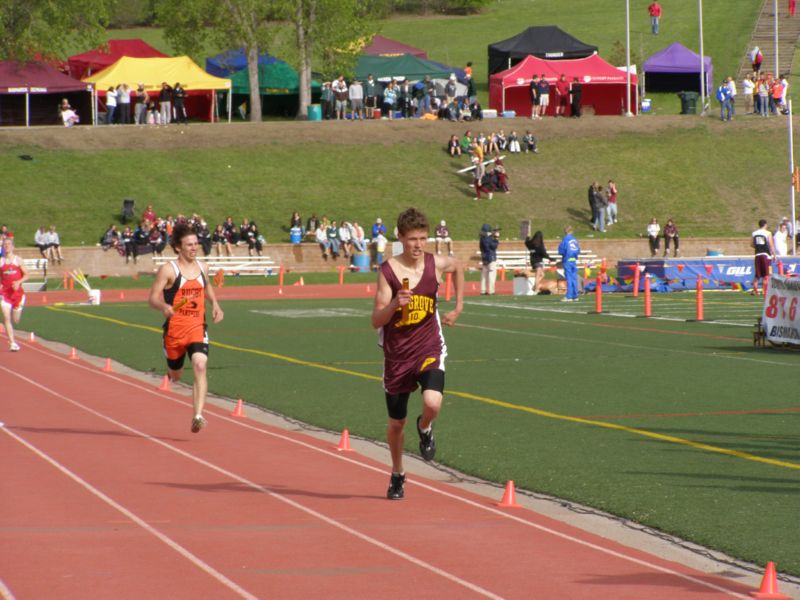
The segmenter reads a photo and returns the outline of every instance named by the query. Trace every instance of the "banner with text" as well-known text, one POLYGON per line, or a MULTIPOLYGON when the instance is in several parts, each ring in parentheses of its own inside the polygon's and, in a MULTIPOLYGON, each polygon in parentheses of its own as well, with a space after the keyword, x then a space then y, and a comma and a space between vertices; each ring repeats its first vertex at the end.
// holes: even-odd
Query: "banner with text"
POLYGON ((800 345, 800 320, 798 320, 798 303, 800 303, 800 278, 789 278, 778 275, 772 275, 769 280, 768 290, 765 299, 762 317, 762 325, 767 338, 770 342, 800 345))

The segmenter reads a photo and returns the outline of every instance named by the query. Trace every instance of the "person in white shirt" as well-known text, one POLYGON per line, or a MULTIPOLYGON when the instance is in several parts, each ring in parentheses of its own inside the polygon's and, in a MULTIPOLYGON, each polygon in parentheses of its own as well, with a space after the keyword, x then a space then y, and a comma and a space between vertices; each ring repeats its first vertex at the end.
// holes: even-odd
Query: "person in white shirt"
POLYGON ((732 77, 727 77, 727 86, 730 92, 731 117, 735 116, 735 104, 737 93, 737 89, 735 81, 732 77))
POLYGON ((106 94, 106 105, 107 109, 106 116, 106 124, 110 125, 114 123, 114 119, 117 106, 117 92, 114 87, 109 87, 106 94))
POLYGON ((348 87, 342 74, 332 83, 331 88, 334 94, 335 100, 335 105, 336 119, 339 120, 344 119, 347 106, 348 92, 348 87))
POLYGON ((773 243, 776 256, 786 256, 789 254, 788 247, 788 230, 786 222, 781 222, 778 227, 773 236, 773 243))
POLYGON ((659 242, 660 226, 657 221, 656 217, 652 217, 651 221, 647 226, 647 232, 651 256, 651 257, 655 257, 659 249, 659 242))
POLYGON ((38 248, 42 257, 47 259, 47 233, 45 227, 39 227, 36 232, 34 236, 34 240, 35 244, 38 248))
POLYGON ((364 119, 364 114, 363 101, 364 93, 361 81, 355 80, 350 85, 348 94, 351 106, 351 112, 352 120, 358 118, 362 120, 364 119))
POLYGON ((117 97, 119 120, 118 118, 120 124, 130 124, 131 119, 130 104, 131 90, 127 84, 123 83, 117 87, 117 97))
POLYGON ((59 265, 63 260, 63 256, 60 247, 60 241, 59 234, 57 233, 55 225, 51 225, 49 231, 45 234, 45 238, 47 246, 47 257, 52 263, 57 261, 59 265))
POLYGON ((753 114, 753 103, 755 88, 755 84, 752 75, 744 78, 742 83, 744 103, 744 109, 746 114, 753 114))
POLYGON ((787 105, 787 95, 789 84, 786 75, 781 75, 780 82, 781 88, 782 86, 780 103, 782 109, 786 109, 787 105))
POLYGON ((328 239, 326 229, 321 222, 315 232, 315 240, 319 245, 324 259, 327 259, 329 248, 330 250, 331 245, 328 239))
POLYGON ((358 252, 362 252, 366 251, 366 244, 364 230, 358 223, 359 222, 354 222, 352 228, 352 241, 353 245, 358 252))
POLYGON ((343 221, 338 230, 340 245, 346 259, 349 257, 352 251, 352 239, 351 226, 349 222, 343 221))

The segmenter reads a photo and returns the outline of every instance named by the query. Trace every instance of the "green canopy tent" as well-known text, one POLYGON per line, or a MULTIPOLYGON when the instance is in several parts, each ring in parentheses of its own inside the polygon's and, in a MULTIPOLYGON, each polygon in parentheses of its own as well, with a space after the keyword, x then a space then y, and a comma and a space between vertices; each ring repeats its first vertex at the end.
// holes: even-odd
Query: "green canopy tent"
POLYGON ((371 73, 375 79, 394 77, 407 78, 412 81, 421 80, 427 75, 434 79, 447 79, 450 75, 451 71, 443 69, 441 65, 407 54, 395 57, 371 56, 363 55, 359 57, 355 74, 356 78, 363 81, 371 73))
MULTIPOLYGON (((263 112, 271 114, 282 114, 286 116, 293 116, 297 113, 299 100, 299 76, 296 70, 285 63, 277 62, 270 64, 259 64, 258 70, 259 84, 259 89, 263 97, 262 102, 263 112)), ((249 71, 245 68, 237 72, 230 77, 234 96, 234 104, 238 106, 249 99, 250 89, 249 71)), ((321 86, 319 81, 312 80, 312 99, 319 98, 321 86)))

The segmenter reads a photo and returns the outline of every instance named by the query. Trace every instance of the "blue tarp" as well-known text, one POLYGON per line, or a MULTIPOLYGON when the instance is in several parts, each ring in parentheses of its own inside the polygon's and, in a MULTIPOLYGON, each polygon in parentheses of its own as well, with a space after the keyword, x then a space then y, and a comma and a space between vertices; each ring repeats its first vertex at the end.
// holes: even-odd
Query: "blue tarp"
MULTIPOLYGON (((238 49, 231 49, 211 58, 206 59, 206 72, 212 75, 225 78, 243 69, 247 68, 247 57, 242 47, 238 49)), ((285 63, 281 60, 266 53, 259 54, 259 65, 267 65, 275 63, 285 63)))

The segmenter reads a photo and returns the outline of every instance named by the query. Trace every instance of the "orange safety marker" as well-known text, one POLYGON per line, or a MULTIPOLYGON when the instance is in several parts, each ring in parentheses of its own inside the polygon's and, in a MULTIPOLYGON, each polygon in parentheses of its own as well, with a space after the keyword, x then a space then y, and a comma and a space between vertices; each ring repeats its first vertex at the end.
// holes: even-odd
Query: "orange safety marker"
POLYGON ((500 279, 501 281, 505 281, 506 277, 506 271, 505 267, 502 267, 502 266, 498 268, 499 276, 500 274, 500 279))
POLYGON ((242 399, 238 399, 234 410, 232 411, 231 416, 241 418, 245 417, 243 410, 243 403, 242 399))
POLYGON ((64 272, 63 275, 63 281, 62 286, 65 291, 68 287, 68 276, 66 272, 64 272))
POLYGON ((349 433, 348 429, 344 429, 341 434, 340 441, 337 447, 336 446, 337 451, 344 451, 349 452, 353 451, 350 445, 349 437, 349 433))
POLYGON ((164 391, 168 391, 171 389, 169 377, 166 375, 164 375, 161 384, 160 384, 158 389, 164 391))
POLYGON ((371 286, 368 284, 366 287, 366 293, 369 294, 371 293, 371 286))
POLYGON ((499 503, 496 503, 496 506, 502 507, 515 508, 519 508, 522 506, 517 503, 516 498, 515 486, 513 480, 509 480, 506 485, 502 499, 499 503))
POLYGON ((445 301, 449 302, 451 300, 452 292, 452 273, 448 271, 445 275, 445 301))
POLYGON ((649 276, 645 275, 644 284, 644 317, 651 317, 652 315, 651 295, 650 280, 649 276))
POLYGON ((282 288, 284 284, 284 280, 285 270, 283 265, 281 264, 279 268, 279 273, 278 275, 279 279, 278 284, 279 282, 279 289, 283 289, 282 288))
POLYGON ((702 276, 698 274, 697 276, 696 291, 696 321, 704 321, 704 306, 703 287, 703 283, 702 276))
POLYGON ((339 276, 339 284, 340 286, 344 284, 344 274, 347 267, 343 265, 338 266, 339 276))
POLYGON ((633 284, 633 297, 638 298, 639 293, 640 273, 639 264, 638 262, 634 265, 633 284))
POLYGON ((70 352, 68 356, 68 359, 73 360, 79 360, 76 349, 75 347, 72 347, 70 352))
POLYGON ((30 332, 29 337, 29 339, 30 343, 36 343, 36 338, 34 332, 30 332))
POLYGON ((782 276, 785 274, 784 271, 784 265, 782 261, 778 260, 777 263, 778 274, 782 276))
POLYGON ((124 292, 121 291, 119 294, 119 299, 121 300, 125 300, 125 296, 124 292))
POLYGON ((102 369, 103 372, 113 372, 113 368, 112 366, 111 359, 107 358, 105 363, 102 369))
POLYGON ((71 278, 69 280, 69 288, 70 290, 74 290, 74 280, 75 279, 71 278))
POLYGON ((790 600, 790 597, 779 592, 775 566, 774 562, 769 561, 766 566, 760 587, 758 591, 752 591, 748 594, 755 598, 763 599, 786 600, 790 600))
POLYGON ((603 293, 602 288, 602 276, 598 275, 596 278, 596 284, 595 307, 595 314, 602 314, 602 297, 603 293))
POLYGON ((46 295, 43 295, 42 298, 42 304, 47 304, 48 300, 46 295))

